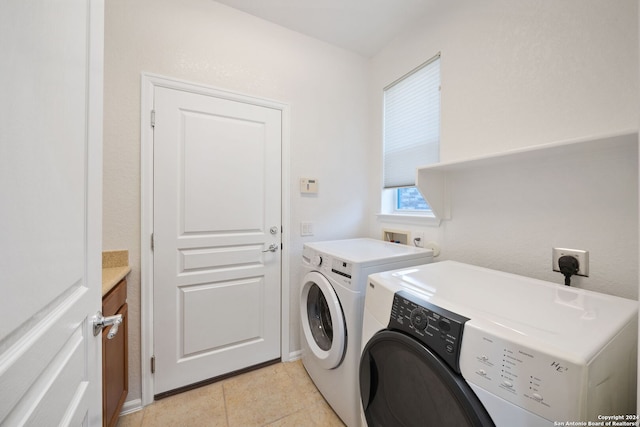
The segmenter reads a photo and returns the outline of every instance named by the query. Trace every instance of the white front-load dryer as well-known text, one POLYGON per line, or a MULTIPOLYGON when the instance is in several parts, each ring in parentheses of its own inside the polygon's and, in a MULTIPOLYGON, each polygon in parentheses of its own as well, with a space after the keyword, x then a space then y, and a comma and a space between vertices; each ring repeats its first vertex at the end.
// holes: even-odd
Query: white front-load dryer
POLYGON ((428 263, 432 261, 432 251, 373 239, 363 238, 309 243, 304 245, 303 254, 304 277, 302 282, 300 296, 302 362, 310 377, 327 402, 348 427, 360 427, 360 395, 358 385, 358 371, 361 342, 361 333, 366 281, 369 274, 428 263))
POLYGON ((602 294, 450 261, 444 261, 410 269, 374 274, 369 277, 364 311, 360 381, 363 417, 370 427, 395 425, 410 426, 449 426, 546 427, 564 425, 636 425, 637 301, 602 294))

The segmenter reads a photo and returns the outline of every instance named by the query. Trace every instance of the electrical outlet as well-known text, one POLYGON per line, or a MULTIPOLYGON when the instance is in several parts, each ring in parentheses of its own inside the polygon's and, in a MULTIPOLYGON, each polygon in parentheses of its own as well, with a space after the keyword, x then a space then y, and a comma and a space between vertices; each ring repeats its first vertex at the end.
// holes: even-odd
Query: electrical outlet
POLYGON ((566 255, 573 256, 578 260, 579 264, 579 269, 576 274, 580 276, 588 277, 589 273, 589 255, 588 251, 582 250, 571 249, 561 248, 553 248, 552 253, 552 265, 553 271, 560 272, 558 262, 559 258, 566 255))

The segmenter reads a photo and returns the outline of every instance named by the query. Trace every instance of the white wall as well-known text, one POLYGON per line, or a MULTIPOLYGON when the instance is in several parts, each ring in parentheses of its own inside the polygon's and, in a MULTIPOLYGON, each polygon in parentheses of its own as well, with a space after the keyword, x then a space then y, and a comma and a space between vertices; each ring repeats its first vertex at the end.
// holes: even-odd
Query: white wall
MULTIPOLYGON (((127 401, 141 398, 140 340, 140 72, 148 72, 291 104, 291 158, 283 160, 291 170, 291 224, 283 224, 291 235, 290 262, 291 270, 283 274, 289 275, 291 300, 298 301, 301 251, 304 241, 363 236, 367 234, 366 213, 367 161, 357 161, 367 156, 368 61, 359 56, 255 18, 209 0, 110 0, 106 2, 104 180, 104 249, 129 249, 132 272, 129 277, 130 334, 129 357, 130 389, 127 401), (304 197, 300 196, 298 180, 301 176, 319 179, 318 196, 304 197), (299 237, 300 221, 312 221, 315 225, 315 237, 299 237)), ((299 325, 298 304, 291 304, 291 351, 300 349, 298 335, 299 325)))
MULTIPOLYGON (((486 2, 464 1, 439 2, 435 10, 419 24, 392 42, 372 60, 372 165, 380 165, 382 88, 435 54, 441 51, 442 99, 441 161, 452 161, 553 142, 638 129, 638 2, 634 0, 610 2, 603 0, 582 0, 519 2, 496 0, 486 2)), ((440 259, 455 259, 561 283, 561 275, 551 272, 551 247, 556 246, 590 250, 592 277, 574 280, 575 285, 631 298, 638 297, 638 206, 637 162, 634 152, 613 153, 602 162, 587 158, 576 171, 581 176, 568 186, 569 174, 557 189, 574 189, 563 202, 554 191, 552 176, 561 179, 562 174, 542 176, 514 174, 504 170, 469 173, 457 177, 451 197, 452 219, 437 227, 381 223, 374 216, 379 209, 380 169, 372 168, 371 173, 371 235, 378 237, 383 227, 423 232, 427 240, 437 241, 443 250, 440 259), (527 199, 537 201, 537 206, 527 206, 527 199), (576 216, 575 207, 585 208, 576 216), (597 180, 611 176, 611 181, 597 180)))
MULTIPOLYGON (((369 235, 379 238, 382 226, 424 232, 426 239, 440 242, 443 252, 441 259, 454 258, 512 271, 526 265, 525 274, 547 278, 551 245, 572 245, 572 241, 552 241, 519 222, 525 211, 511 212, 517 235, 502 235, 499 244, 485 237, 489 229, 500 229, 501 217, 488 211, 479 216, 472 186, 462 186, 453 201, 453 219, 436 228, 402 224, 384 224, 377 221, 380 180, 380 120, 382 88, 437 52, 442 52, 442 160, 452 160, 578 137, 638 128, 638 16, 636 0, 593 0, 514 2, 509 0, 437 2, 432 13, 369 61, 358 56, 260 20, 208 0, 109 0, 106 5, 104 179, 104 249, 129 249, 133 270, 129 279, 129 300, 131 313, 129 402, 140 397, 140 100, 140 72, 145 71, 291 104, 291 155, 288 161, 291 168, 291 224, 292 242, 289 277, 291 286, 291 351, 298 350, 298 294, 301 248, 305 241, 369 235), (297 189, 299 177, 317 178, 321 184, 318 196, 301 196, 297 189), (307 239, 299 236, 299 221, 314 221, 316 235, 307 239), (505 264, 500 256, 485 258, 483 254, 499 254, 513 245, 519 255, 505 264), (544 252, 535 254, 533 264, 527 257, 526 242, 532 238, 544 252), (476 225, 481 218, 487 229, 483 231, 476 225)), ((599 231, 574 244, 602 253, 591 261, 605 267, 598 277, 616 277, 604 290, 625 296, 638 297, 637 179, 630 184, 631 199, 618 191, 614 204, 626 214, 589 212, 564 232, 574 236, 596 223, 599 231), (618 260, 620 238, 625 240, 622 262, 633 258, 634 267, 609 275, 618 260)), ((615 178, 625 183, 638 169, 627 161, 615 178)), ((542 229, 551 223, 552 206, 540 213, 542 229)), ((531 179, 523 184, 543 198, 540 187, 531 179)), ((590 278, 579 283, 597 290, 601 285, 590 278)), ((597 173, 608 174, 610 162, 597 173)))

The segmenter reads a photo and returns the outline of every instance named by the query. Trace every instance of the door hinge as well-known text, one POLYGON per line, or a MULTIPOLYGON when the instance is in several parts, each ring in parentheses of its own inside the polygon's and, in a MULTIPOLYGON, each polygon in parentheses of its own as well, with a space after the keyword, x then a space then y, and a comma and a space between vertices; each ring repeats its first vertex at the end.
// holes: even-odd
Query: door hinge
POLYGON ((150 243, 151 249, 153 252, 154 248, 154 233, 151 234, 150 243))
POLYGON ((155 127, 155 110, 151 110, 151 116, 150 114, 151 118, 150 116, 151 122, 151 127, 155 127))
POLYGON ((155 373, 155 356, 152 356, 151 359, 151 372, 152 374, 155 373))

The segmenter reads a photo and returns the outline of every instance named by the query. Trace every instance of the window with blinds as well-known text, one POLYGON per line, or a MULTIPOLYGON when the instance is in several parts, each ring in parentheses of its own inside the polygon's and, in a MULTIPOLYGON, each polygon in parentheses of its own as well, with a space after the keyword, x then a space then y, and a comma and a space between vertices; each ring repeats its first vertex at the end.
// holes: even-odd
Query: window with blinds
POLYGON ((385 189, 399 189, 395 198, 396 202, 395 210, 429 210, 422 197, 405 197, 406 193, 414 194, 419 192, 405 189, 415 187, 416 167, 439 162, 440 118, 440 54, 433 58, 384 89, 383 139, 384 145, 384 177, 383 181, 385 189), (404 206, 403 200, 416 201, 408 207, 404 206))

